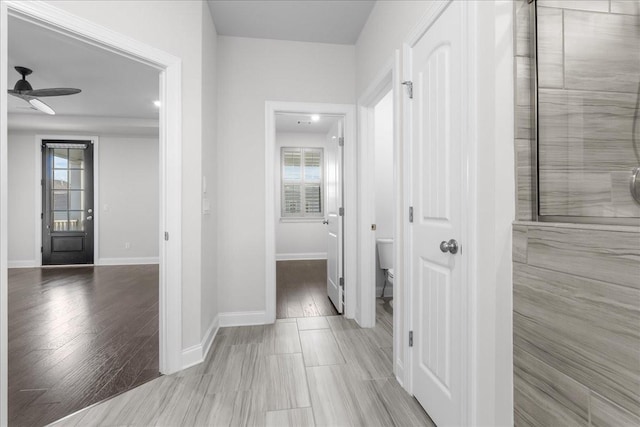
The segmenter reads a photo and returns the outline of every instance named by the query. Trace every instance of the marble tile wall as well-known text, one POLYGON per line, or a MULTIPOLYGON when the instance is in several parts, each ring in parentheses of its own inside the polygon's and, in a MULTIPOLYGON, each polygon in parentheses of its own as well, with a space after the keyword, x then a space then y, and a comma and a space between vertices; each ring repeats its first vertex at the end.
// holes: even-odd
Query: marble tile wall
MULTIPOLYGON (((516 222, 513 227, 514 295, 514 422, 516 426, 576 425, 581 426, 640 426, 640 227, 530 222, 537 207, 532 178, 532 123, 530 18, 528 0, 515 0, 514 5, 515 128, 516 178, 516 222)), ((601 42, 615 40, 624 49, 629 48, 630 25, 640 9, 639 0, 600 0, 564 1, 538 0, 539 18, 547 20, 538 28, 541 46, 548 54, 538 59, 540 72, 545 74, 539 81, 540 120, 544 126, 540 130, 540 184, 548 193, 540 199, 540 212, 545 215, 640 217, 640 206, 629 198, 628 171, 636 162, 629 146, 634 97, 630 89, 634 76, 630 69, 637 61, 635 78, 640 77, 640 48, 626 56, 604 46, 601 42), (584 41, 577 40, 578 35, 589 33, 584 41), (586 44, 589 49, 581 49, 580 43, 586 44), (597 62, 597 55, 602 55, 602 62, 597 62)))
POLYGON ((633 168, 640 165, 640 158, 635 157, 632 142, 633 120, 640 76, 640 18, 637 14, 638 0, 618 1, 593 0, 573 1, 558 1, 538 0, 537 16, 538 28, 538 111, 539 195, 541 215, 601 217, 640 217, 640 204, 633 201, 629 192, 618 186, 623 174, 629 179, 633 168))
POLYGON ((514 417, 516 425, 590 425, 605 425, 640 426, 640 227, 626 227, 519 222, 513 229, 514 289, 514 417))

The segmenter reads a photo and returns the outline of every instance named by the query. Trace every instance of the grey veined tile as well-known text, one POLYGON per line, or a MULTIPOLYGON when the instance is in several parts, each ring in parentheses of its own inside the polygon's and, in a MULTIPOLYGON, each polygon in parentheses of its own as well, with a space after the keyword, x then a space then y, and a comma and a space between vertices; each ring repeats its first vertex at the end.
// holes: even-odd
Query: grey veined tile
POLYGON ((609 12, 609 0, 537 0, 538 6, 543 7, 557 8, 590 11, 609 12))
POLYGON ((274 410, 300 408, 311 406, 302 355, 299 352, 294 354, 283 354, 266 356, 263 389, 267 399, 267 410, 274 410))
POLYGON ((562 88, 564 83, 563 50, 563 13, 562 9, 538 7, 537 12, 537 54, 538 76, 538 86, 541 88, 562 88))
POLYGON ((640 15, 640 1, 636 0, 611 0, 611 13, 617 13, 633 15, 640 15))
POLYGON ((565 11, 565 88, 636 93, 640 76, 640 55, 637 17, 628 15, 606 14, 571 11, 565 11))
POLYGON ((266 325, 265 336, 265 349, 268 354, 298 353, 302 351, 296 322, 278 322, 271 325, 266 325))
POLYGON ((542 425, 584 425, 588 424, 589 400, 589 389, 576 381, 517 347, 514 347, 514 403, 517 411, 525 413, 542 425))
POLYGON ((300 331, 300 337, 305 365, 306 367, 315 366, 341 364, 346 363, 338 346, 333 333, 330 329, 319 329, 313 330, 300 331))
POLYGON ((592 393, 591 398, 591 426, 596 427, 614 426, 625 427, 635 427, 640 426, 640 417, 630 413, 614 403, 604 398, 596 393, 592 393))
POLYGON ((306 317, 297 319, 298 329, 301 331, 305 330, 318 329, 326 329, 330 328, 329 324, 326 317, 322 316, 317 316, 313 317, 306 317))
POLYGON ((275 411, 268 411, 266 414, 266 419, 265 423, 267 427, 311 427, 315 426, 312 408, 299 408, 297 409, 275 411))

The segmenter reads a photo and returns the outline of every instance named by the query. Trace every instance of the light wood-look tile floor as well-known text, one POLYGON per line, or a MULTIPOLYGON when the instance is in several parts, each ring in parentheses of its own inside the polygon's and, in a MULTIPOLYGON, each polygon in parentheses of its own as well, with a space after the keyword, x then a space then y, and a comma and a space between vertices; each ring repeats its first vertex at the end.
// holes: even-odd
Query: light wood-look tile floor
POLYGON ((404 391, 393 377, 391 353, 392 343, 390 314, 382 311, 384 302, 379 301, 377 327, 363 330, 354 321, 337 316, 277 320, 273 325, 220 328, 205 362, 176 374, 164 376, 58 422, 58 426, 143 425, 182 426, 390 426, 434 426, 418 402, 404 391))

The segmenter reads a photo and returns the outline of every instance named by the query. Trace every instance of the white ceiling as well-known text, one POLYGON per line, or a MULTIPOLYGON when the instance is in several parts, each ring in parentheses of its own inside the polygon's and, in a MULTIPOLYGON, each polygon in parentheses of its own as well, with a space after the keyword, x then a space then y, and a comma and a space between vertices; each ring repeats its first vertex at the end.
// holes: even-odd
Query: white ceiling
MULTIPOLYGON (((41 99, 56 111, 56 116, 48 117, 50 123, 52 118, 61 123, 71 117, 79 116, 136 119, 158 119, 158 109, 153 105, 153 101, 158 99, 159 89, 159 72, 151 67, 64 35, 14 17, 9 17, 8 57, 9 61, 9 83, 11 87, 21 77, 12 67, 19 65, 32 69, 34 73, 27 77, 34 89, 56 87, 71 87, 80 88, 82 92, 75 95, 55 97, 45 97, 41 99)), ((35 121, 46 115, 30 108, 27 102, 12 96, 8 96, 8 106, 10 115, 27 115, 35 121)))
POLYGON ((224 0, 208 0, 217 32, 221 35, 312 42, 342 44, 355 44, 360 33, 376 1, 364 0, 224 0))
POLYGON ((311 120, 311 114, 298 114, 282 113, 280 114, 276 114, 276 132, 314 133, 327 134, 331 128, 340 118, 336 116, 325 115, 321 115, 319 120, 315 122, 311 120))

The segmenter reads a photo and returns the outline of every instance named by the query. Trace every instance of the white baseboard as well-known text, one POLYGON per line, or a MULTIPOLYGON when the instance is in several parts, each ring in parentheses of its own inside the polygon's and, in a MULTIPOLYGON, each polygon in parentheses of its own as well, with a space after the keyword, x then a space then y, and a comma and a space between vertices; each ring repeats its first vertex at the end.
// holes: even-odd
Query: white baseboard
POLYGON ((322 260, 327 259, 327 252, 323 253, 290 253, 276 254, 276 261, 295 260, 322 260))
POLYGON ((17 260, 13 261, 9 260, 8 263, 8 268, 32 268, 39 267, 36 262, 35 260, 17 260))
POLYGON ((185 369, 203 362, 206 358, 220 326, 219 316, 216 316, 208 329, 205 333, 200 343, 182 350, 182 369, 185 369))
POLYGON ((95 265, 102 266, 134 265, 159 264, 159 257, 133 257, 131 258, 99 258, 95 265))
POLYGON ((233 312, 221 313, 219 314, 220 322, 220 327, 233 326, 238 326, 261 325, 266 323, 266 311, 250 311, 248 312, 233 312))

